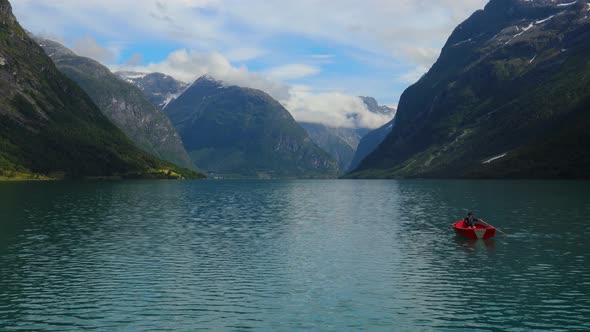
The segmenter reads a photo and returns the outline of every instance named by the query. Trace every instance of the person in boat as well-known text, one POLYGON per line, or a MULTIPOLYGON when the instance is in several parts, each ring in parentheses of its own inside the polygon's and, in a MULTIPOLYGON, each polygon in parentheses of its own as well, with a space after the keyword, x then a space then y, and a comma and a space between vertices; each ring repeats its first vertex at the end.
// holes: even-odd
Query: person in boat
POLYGON ((475 222, 479 222, 481 220, 474 217, 472 212, 469 212, 466 218, 464 218, 465 224, 466 222, 467 227, 471 228, 475 228, 475 222))

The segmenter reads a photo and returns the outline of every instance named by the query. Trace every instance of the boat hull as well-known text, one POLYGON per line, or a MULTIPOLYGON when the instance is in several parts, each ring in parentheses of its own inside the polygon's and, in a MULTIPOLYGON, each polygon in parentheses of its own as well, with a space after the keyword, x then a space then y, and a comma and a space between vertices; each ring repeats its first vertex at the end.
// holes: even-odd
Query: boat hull
POLYGON ((452 225, 454 230, 457 235, 467 238, 474 239, 486 239, 491 238, 495 236, 496 230, 494 227, 486 225, 479 223, 475 222, 475 228, 471 228, 467 227, 467 225, 465 221, 462 220, 457 222, 452 225))

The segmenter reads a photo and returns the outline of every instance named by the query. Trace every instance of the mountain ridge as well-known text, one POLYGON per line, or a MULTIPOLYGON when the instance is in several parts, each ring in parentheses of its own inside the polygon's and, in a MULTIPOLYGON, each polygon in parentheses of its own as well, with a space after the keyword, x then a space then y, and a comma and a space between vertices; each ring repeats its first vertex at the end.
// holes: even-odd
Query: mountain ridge
POLYGON ((589 100, 587 65, 590 44, 589 5, 584 1, 569 2, 493 0, 482 10, 477 11, 455 29, 445 45, 438 60, 425 76, 402 93, 395 127, 378 149, 364 159, 350 177, 467 177, 520 178, 527 177, 556 178, 588 178, 590 169, 585 129, 588 125, 587 109, 589 100))
POLYGON ((169 104, 165 110, 180 134, 193 161, 210 172, 221 175, 255 177, 336 177, 337 165, 328 154, 312 143, 305 130, 298 125, 290 114, 282 105, 267 94, 259 90, 224 84, 208 76, 201 76, 180 96, 169 104))
POLYGON ((350 172, 356 169, 363 160, 381 144, 393 129, 395 122, 395 118, 390 121, 382 126, 376 129, 372 130, 363 136, 359 142, 353 157, 346 171, 350 172))
POLYGON ((161 161, 137 149, 119 129, 110 122, 78 85, 59 72, 53 63, 40 46, 31 39, 18 23, 7 0, 0 0, 0 179, 6 180, 23 179, 43 179, 93 177, 156 177, 160 178, 175 177, 198 177, 196 173, 161 161))
POLYGON ((114 73, 126 81, 135 85, 144 93, 151 102, 162 109, 163 109, 173 100, 182 94, 190 85, 184 82, 180 81, 169 75, 157 72, 151 73, 146 73, 123 71, 119 71, 114 73))
POLYGON ((155 156, 186 168, 196 169, 187 153, 179 136, 164 112, 153 105, 135 85, 124 81, 110 71, 107 67, 92 59, 79 56, 58 42, 39 37, 34 37, 60 71, 80 85, 104 114, 128 136, 138 147, 155 156))

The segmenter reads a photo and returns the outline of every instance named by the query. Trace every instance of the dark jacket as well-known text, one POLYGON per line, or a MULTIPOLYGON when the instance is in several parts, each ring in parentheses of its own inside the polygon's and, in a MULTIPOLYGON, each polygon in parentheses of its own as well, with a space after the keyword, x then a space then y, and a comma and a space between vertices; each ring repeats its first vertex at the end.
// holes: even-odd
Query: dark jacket
POLYGON ((473 218, 466 217, 465 219, 464 217, 464 220, 469 227, 474 226, 476 221, 477 222, 480 221, 479 219, 475 218, 471 217, 473 218))

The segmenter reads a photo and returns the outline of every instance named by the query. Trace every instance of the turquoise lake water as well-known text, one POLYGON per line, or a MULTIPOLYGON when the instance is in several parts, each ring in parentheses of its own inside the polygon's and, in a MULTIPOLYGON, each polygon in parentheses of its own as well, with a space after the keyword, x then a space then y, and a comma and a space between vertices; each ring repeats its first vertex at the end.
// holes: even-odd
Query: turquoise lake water
POLYGON ((0 183, 0 331, 188 331, 205 330, 238 331, 495 331, 590 331, 590 182, 406 180, 400 181, 246 181, 232 181, 36 183, 0 183), (456 238, 448 226, 470 210, 510 235, 486 241, 473 241, 456 238))

